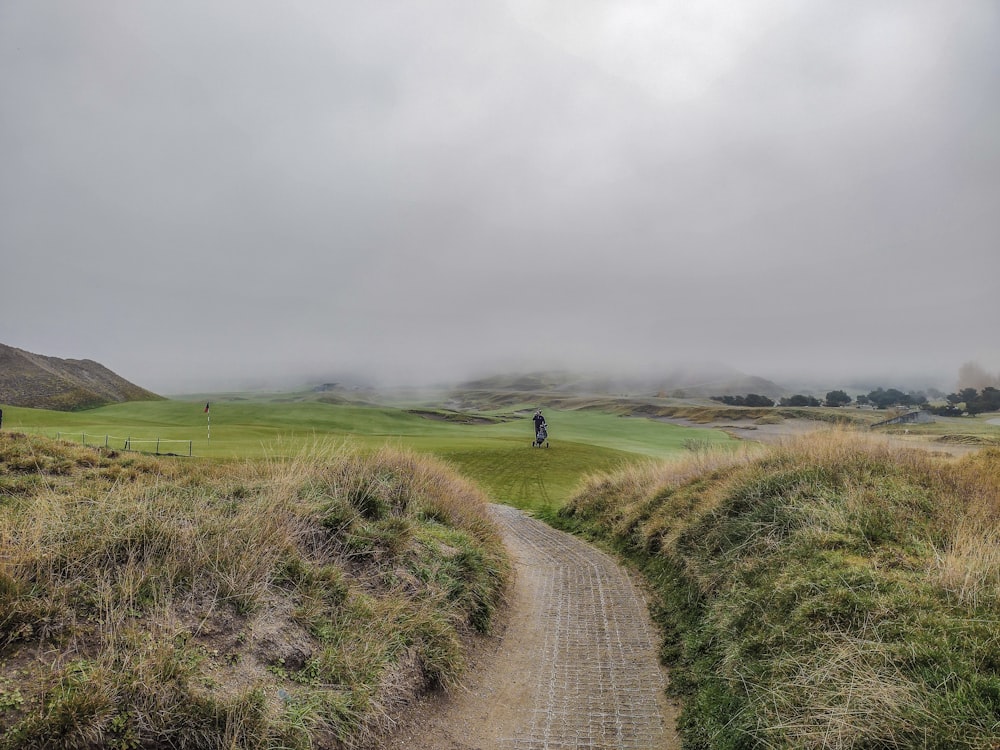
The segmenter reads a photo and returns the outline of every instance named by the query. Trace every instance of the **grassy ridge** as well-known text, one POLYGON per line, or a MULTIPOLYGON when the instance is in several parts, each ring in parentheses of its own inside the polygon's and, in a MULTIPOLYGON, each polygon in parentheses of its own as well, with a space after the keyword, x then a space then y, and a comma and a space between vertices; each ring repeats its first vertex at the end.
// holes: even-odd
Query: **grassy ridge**
POLYGON ((293 748, 353 747, 372 739, 385 727, 395 704, 426 683, 450 683, 462 668, 461 634, 488 629, 508 571, 505 552, 487 517, 485 498, 475 487, 431 459, 388 449, 367 453, 318 448, 292 459, 207 464, 111 454, 36 437, 0 434, 0 748, 102 747, 293 748))
POLYGON ((973 417, 936 417, 934 422, 923 424, 888 425, 876 428, 877 431, 895 435, 930 438, 937 442, 989 446, 1000 446, 1000 425, 990 422, 997 419, 997 414, 984 414, 973 417))
POLYGON ((991 748, 1000 742, 1000 451, 988 449, 954 464, 851 434, 831 433, 784 447, 734 455, 700 455, 683 462, 640 466, 591 480, 560 513, 558 523, 610 542, 639 562, 659 594, 659 615, 667 634, 663 656, 672 666, 673 689, 685 698, 682 727, 686 748, 991 748))
POLYGON ((735 442, 721 431, 691 429, 644 419, 631 419, 593 411, 547 412, 552 436, 552 449, 531 450, 532 426, 524 414, 486 425, 427 418, 401 408, 238 400, 211 402, 211 442, 206 441, 207 423, 203 402, 168 401, 122 404, 73 414, 9 407, 4 409, 5 429, 18 429, 54 437, 57 432, 72 433, 67 439, 80 440, 83 431, 102 439, 107 434, 117 438, 194 440, 194 456, 225 459, 296 455, 320 439, 340 439, 367 451, 387 445, 442 457, 490 491, 497 500, 527 509, 563 503, 581 478, 589 472, 607 470, 644 457, 661 458, 686 452, 692 443, 726 444, 735 442))

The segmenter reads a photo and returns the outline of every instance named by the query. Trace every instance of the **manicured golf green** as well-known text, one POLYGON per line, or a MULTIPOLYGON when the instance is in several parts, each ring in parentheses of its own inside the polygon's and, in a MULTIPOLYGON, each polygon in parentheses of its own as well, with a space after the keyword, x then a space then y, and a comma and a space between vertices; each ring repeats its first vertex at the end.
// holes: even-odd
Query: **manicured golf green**
POLYGON ((4 430, 36 433, 123 450, 127 439, 131 448, 151 452, 169 453, 201 459, 233 459, 293 456, 319 443, 342 441, 365 448, 377 448, 387 444, 438 456, 484 487, 498 501, 529 509, 563 503, 583 476, 632 462, 678 455, 693 446, 734 442, 721 431, 689 428, 644 419, 626 418, 594 411, 546 412, 550 434, 550 448, 532 448, 532 424, 527 415, 509 416, 507 421, 490 424, 466 424, 421 416, 400 408, 334 405, 312 401, 280 403, 233 397, 212 402, 207 415, 204 402, 174 400, 130 403, 71 413, 4 406, 4 430))

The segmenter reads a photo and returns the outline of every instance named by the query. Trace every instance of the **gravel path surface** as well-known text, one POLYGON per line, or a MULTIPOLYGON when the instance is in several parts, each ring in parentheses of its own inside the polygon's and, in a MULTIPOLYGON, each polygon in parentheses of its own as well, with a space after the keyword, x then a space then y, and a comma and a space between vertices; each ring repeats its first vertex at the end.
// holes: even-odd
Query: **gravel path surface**
POLYGON ((656 658, 658 636, 650 621, 645 599, 618 562, 573 536, 558 531, 511 508, 494 505, 494 512, 516 564, 517 576, 512 592, 506 630, 480 650, 464 688, 420 705, 389 747, 436 750, 671 750, 681 746, 675 732, 675 709, 664 697, 666 677, 656 658))

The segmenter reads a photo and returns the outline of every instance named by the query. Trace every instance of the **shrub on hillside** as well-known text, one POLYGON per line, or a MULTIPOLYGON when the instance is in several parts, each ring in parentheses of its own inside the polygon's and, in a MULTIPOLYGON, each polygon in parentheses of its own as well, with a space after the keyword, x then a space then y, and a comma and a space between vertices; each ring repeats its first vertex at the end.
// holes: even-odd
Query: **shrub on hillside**
POLYGON ((831 407, 839 407, 849 405, 853 399, 843 390, 834 390, 826 393, 825 405, 831 407))
POLYGON ((960 404, 964 404, 964 411, 971 415, 1000 411, 1000 390, 993 387, 986 387, 980 393, 973 388, 966 388, 957 393, 949 394, 947 400, 950 406, 955 412, 959 413, 963 410, 956 408, 960 404))
POLYGON ((866 395, 867 402, 880 409, 884 409, 892 407, 907 407, 922 406, 928 402, 926 394, 918 392, 905 393, 895 388, 884 389, 880 387, 866 395))
POLYGON ((796 394, 790 397, 782 397, 779 404, 786 407, 817 407, 822 405, 818 399, 812 396, 808 396, 801 394, 796 394))

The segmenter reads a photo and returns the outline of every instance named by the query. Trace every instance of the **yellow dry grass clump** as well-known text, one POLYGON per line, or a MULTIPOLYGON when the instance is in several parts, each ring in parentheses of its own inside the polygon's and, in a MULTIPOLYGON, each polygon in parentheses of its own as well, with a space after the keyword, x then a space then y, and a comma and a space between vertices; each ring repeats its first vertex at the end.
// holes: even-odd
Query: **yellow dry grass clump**
POLYGON ((479 490, 434 460, 390 449, 363 455, 344 446, 318 445, 294 459, 222 464, 171 461, 105 453, 30 437, 2 434, 0 448, 0 748, 97 747, 299 748, 363 746, 388 727, 394 705, 431 683, 451 684, 463 667, 463 636, 489 627, 509 570, 501 542, 489 519, 486 500, 479 490))
POLYGON ((878 436, 834 429, 773 447, 755 447, 739 453, 702 453, 678 462, 635 466, 611 476, 591 477, 561 513, 561 524, 604 538, 636 558, 660 593, 659 616, 667 634, 663 655, 673 666, 673 688, 686 700, 682 726, 691 747, 847 748, 994 747, 1000 740, 1000 538, 1000 451, 988 448, 959 461, 898 447, 878 436))

